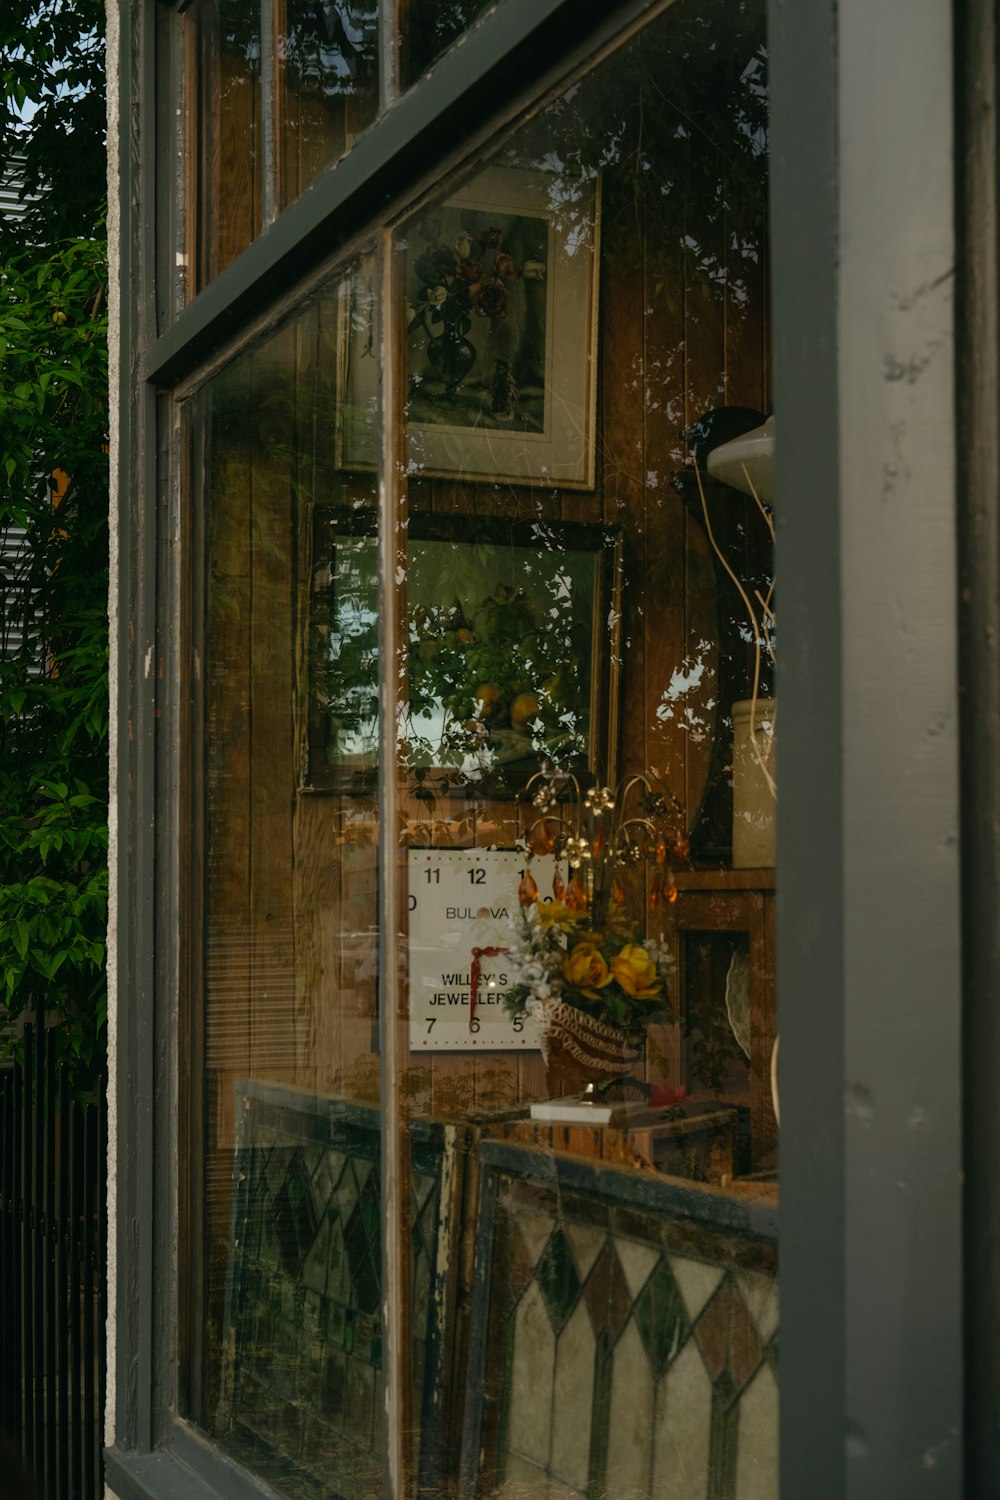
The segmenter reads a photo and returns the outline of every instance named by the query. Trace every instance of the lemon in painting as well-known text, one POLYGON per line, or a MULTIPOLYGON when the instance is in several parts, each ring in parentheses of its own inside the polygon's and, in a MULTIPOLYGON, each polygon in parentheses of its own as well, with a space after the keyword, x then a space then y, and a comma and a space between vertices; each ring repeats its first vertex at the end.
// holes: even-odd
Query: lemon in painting
POLYGON ((480 718, 487 722, 496 716, 502 696, 501 690, 495 683, 485 683, 476 688, 474 696, 480 718))
POLYGON ((537 696, 531 692, 523 692, 515 697, 511 705, 510 714, 511 725, 516 730, 522 730, 537 717, 540 705, 537 696))

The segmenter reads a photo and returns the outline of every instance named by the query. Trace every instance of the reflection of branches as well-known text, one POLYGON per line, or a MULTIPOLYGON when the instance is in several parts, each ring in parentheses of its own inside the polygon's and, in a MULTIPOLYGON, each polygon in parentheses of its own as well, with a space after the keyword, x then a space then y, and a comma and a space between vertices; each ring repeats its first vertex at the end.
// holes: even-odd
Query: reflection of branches
MULTIPOLYGON (((771 604, 775 586, 775 575, 773 570, 766 596, 762 597, 759 590, 753 591, 760 610, 760 617, 747 591, 718 544, 713 530, 699 466, 695 460, 695 472, 704 521, 710 545, 738 592, 746 610, 754 645, 754 666, 749 727, 750 749, 772 795, 776 797, 776 783, 765 757, 758 745, 756 715, 759 695, 763 647, 774 664, 775 658, 772 631, 774 613, 771 604)), ((773 521, 758 495, 744 464, 743 470, 753 498, 766 522, 773 543, 775 536, 773 521)), ((772 708, 771 718, 772 728, 772 745, 775 726, 775 713, 772 708)))

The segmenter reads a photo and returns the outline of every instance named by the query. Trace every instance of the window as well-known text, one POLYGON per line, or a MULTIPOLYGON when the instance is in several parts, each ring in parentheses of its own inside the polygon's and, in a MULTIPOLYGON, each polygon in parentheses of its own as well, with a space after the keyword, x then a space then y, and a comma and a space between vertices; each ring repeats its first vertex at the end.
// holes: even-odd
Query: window
MULTIPOLYGON (((893 1388, 926 1396, 928 1343, 874 1242, 894 1211, 865 1155, 898 1163, 844 1059, 865 1060, 900 1108, 921 1103, 877 1037, 904 1014, 923 1061, 939 1059, 953 1105, 957 1005, 931 1011, 928 984, 955 982, 950 876, 919 892, 908 881, 923 843, 884 790, 891 762, 907 767, 903 723, 924 748, 911 662, 893 662, 885 612, 866 630, 876 558, 905 600, 920 528, 893 501, 860 511, 875 448, 901 421, 891 399, 950 401, 949 381, 871 383, 890 353, 839 299, 910 261, 890 214, 897 134, 863 171, 830 92, 856 80, 860 122, 873 126, 862 42, 837 10, 837 50, 796 7, 768 46, 763 5, 709 1, 611 7, 505 1, 486 14, 351 9, 240 11, 183 8, 165 61, 186 59, 187 163, 179 237, 200 291, 143 353, 145 382, 127 413, 126 451, 143 498, 124 573, 145 611, 130 658, 128 901, 118 908, 138 987, 135 1015, 119 1003, 120 1107, 139 1130, 121 1145, 118 1433, 108 1472, 123 1494, 157 1495, 194 1473, 207 1493, 359 1497, 373 1493, 777 1494, 777 988, 793 1129, 783 1135, 782 1190, 795 1193, 782 1264, 785 1480, 799 1471, 839 1495, 847 1460, 891 1468, 857 1416, 858 1360, 913 1347, 893 1388), (892 922, 921 917, 903 968, 873 961, 876 907, 892 922), (772 500, 775 404, 798 513, 779 512, 780 596, 772 500), (840 427, 848 375, 879 411, 849 453, 840 427), (774 824, 780 698, 783 931, 777 941, 774 824), (133 1060, 152 1091, 153 1131, 130 1095, 133 1060), (875 712, 866 670, 877 668, 900 718, 875 712), (784 144, 769 182, 770 87, 784 144), (152 1327, 128 1295, 129 1275, 152 1297, 152 1327), (851 168, 851 206, 841 199, 833 146, 851 168), (342 70, 349 33, 370 61, 342 70), (820 1369, 833 1394, 807 1405, 820 1369), (859 236, 859 201, 880 233, 859 236)), ((938 1227, 929 1206, 958 1157, 946 1128, 933 1140, 931 1180, 897 1174, 954 1292, 954 1193, 938 1227)), ((937 1378, 951 1400, 958 1337, 944 1312, 933 1316, 937 1378)), ((947 630, 924 640, 935 690, 948 701, 947 630)), ((927 200, 940 208, 950 180, 941 168, 927 200)))
MULTIPOLYGON (((188 167, 185 262, 189 269, 188 288, 191 295, 213 278, 328 166, 341 158, 380 112, 387 81, 382 75, 380 30, 393 22, 374 0, 339 0, 335 3, 308 4, 301 0, 264 0, 263 4, 236 3, 232 0, 199 0, 185 9, 183 35, 188 167)), ((393 48, 407 84, 428 68, 484 7, 468 0, 432 5, 416 0, 401 15, 393 48)))
POLYGON ((196 456, 186 508, 205 550, 191 548, 204 768, 193 789, 192 824, 204 828, 189 1024, 198 1048, 182 1097, 192 1120, 188 1241, 190 1417, 245 1465, 288 1494, 363 1496, 381 1484, 386 1363, 404 1366, 405 1464, 419 1486, 452 1485, 470 1465, 477 1490, 676 1492, 680 1449, 686 1495, 777 1490, 773 897, 773 546, 767 428, 766 56, 759 8, 734 25, 702 1, 680 5, 575 83, 395 231, 393 305, 380 305, 375 256, 364 256, 183 402, 182 442, 196 456), (404 339, 382 408, 400 433, 391 533, 376 501, 380 316, 404 339), (408 1251, 398 1273, 396 1324, 383 1329, 383 1227, 397 1216, 408 1251), (475 1283, 460 1246, 475 1231, 490 1274, 475 1283), (709 1185, 707 1223, 694 1222, 684 1179, 709 1185), (385 1130, 398 1132, 399 1158, 390 1168, 385 1130))

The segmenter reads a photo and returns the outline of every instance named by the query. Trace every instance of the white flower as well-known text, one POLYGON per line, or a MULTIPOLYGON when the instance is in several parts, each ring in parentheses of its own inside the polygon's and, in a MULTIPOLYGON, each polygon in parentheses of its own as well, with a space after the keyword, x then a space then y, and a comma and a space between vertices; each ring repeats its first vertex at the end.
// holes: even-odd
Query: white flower
POLYGON ((533 989, 546 979, 546 971, 542 963, 536 959, 525 964, 520 971, 520 982, 533 989))
POLYGON ((659 968, 668 973, 672 972, 674 965, 674 959, 667 944, 655 938, 650 938, 645 941, 644 945, 650 956, 659 968))

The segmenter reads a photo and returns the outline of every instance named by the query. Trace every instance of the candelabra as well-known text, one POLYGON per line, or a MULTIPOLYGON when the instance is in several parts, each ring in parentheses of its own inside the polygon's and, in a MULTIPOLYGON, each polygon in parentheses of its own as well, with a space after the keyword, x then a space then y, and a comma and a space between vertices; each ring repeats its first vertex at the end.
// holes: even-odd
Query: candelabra
POLYGON ((530 864, 531 856, 555 855, 556 866, 551 895, 571 910, 588 910, 595 928, 605 925, 612 907, 625 908, 627 900, 625 885, 630 873, 647 866, 651 871, 649 898, 652 908, 675 901, 678 894, 670 859, 685 860, 689 853, 681 805, 673 794, 660 792, 644 773, 625 775, 614 787, 592 786, 584 794, 574 773, 546 768, 532 776, 524 791, 537 815, 525 834, 530 857, 518 893, 522 905, 529 906, 540 898, 530 864), (569 880, 564 880, 559 864, 567 861, 569 880))

